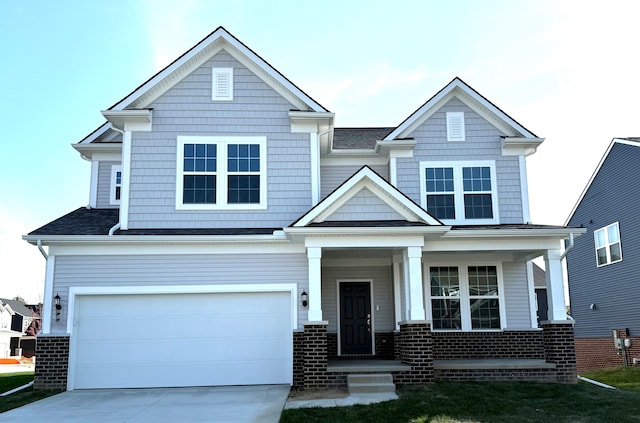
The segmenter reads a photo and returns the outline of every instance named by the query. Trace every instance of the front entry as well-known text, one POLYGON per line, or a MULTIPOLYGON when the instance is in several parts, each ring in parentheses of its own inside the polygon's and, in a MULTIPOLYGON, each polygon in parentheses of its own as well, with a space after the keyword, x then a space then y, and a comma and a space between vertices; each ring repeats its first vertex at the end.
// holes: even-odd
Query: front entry
POLYGON ((371 303, 370 282, 340 282, 340 343, 342 355, 349 355, 372 354, 371 317, 371 303))

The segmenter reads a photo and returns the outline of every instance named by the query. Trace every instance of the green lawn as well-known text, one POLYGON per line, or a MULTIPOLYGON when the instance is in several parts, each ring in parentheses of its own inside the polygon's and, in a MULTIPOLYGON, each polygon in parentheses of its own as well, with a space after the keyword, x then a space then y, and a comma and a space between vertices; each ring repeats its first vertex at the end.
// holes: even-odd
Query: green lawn
POLYGON ((438 422, 590 422, 640 422, 640 392, 606 389, 583 383, 572 385, 528 383, 522 382, 482 382, 460 383, 438 382, 433 384, 420 386, 407 386, 398 388, 399 399, 378 404, 335 408, 286 410, 282 416, 281 423, 300 422, 380 422, 415 423, 438 422))
MULTIPOLYGON (((26 389, 4 397, 0 396, 0 413, 7 411, 52 395, 58 393, 57 391, 35 391, 35 393, 31 387, 26 389)), ((26 373, 16 373, 0 374, 0 393, 6 392, 14 388, 22 386, 33 380, 33 372, 28 372, 26 373)), ((2 419, 0 416, 0 422, 2 419)))
POLYGON ((620 367, 611 369, 592 371, 581 374, 581 376, 616 387, 622 389, 631 390, 640 392, 640 367, 620 367))

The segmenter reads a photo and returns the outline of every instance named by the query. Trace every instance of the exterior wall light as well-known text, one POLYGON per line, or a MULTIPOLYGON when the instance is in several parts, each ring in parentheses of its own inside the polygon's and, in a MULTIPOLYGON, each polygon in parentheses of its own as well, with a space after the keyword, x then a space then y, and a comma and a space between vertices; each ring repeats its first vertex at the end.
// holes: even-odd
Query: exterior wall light
POLYGON ((301 295, 302 303, 303 307, 307 307, 308 303, 308 295, 306 291, 303 291, 301 295))
POLYGON ((54 298, 54 302, 56 313, 56 321, 59 321, 62 307, 61 304, 61 298, 57 293, 56 296, 54 298))

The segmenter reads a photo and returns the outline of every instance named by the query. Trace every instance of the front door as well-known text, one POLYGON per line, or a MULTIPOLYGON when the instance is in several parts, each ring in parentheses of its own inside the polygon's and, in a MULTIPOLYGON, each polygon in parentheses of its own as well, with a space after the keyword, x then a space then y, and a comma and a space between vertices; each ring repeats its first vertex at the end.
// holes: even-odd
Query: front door
POLYGON ((372 354, 371 319, 371 305, 370 282, 342 282, 340 285, 340 331, 341 355, 368 354, 372 354))

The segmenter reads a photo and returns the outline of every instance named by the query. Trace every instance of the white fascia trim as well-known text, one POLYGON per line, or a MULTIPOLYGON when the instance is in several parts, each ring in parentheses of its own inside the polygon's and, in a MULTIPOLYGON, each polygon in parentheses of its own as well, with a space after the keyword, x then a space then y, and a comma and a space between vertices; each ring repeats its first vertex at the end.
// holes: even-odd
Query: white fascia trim
POLYGON ((70 144, 74 149, 79 152, 82 157, 89 159, 104 160, 101 155, 117 155, 121 158, 122 147, 122 143, 118 142, 119 143, 108 143, 82 144, 70 144))
POLYGON ((407 211, 414 214, 417 218, 431 225, 435 225, 442 226, 442 223, 438 221, 431 216, 424 210, 402 195, 394 188, 388 190, 389 183, 383 179, 369 168, 363 168, 322 201, 319 206, 312 210, 305 216, 293 225, 295 227, 303 227, 324 215, 343 204, 354 195, 359 192, 358 185, 363 185, 384 200, 386 200, 380 195, 383 193, 393 199, 403 207, 403 211, 398 205, 388 201, 384 201, 401 215, 407 216, 407 211))
POLYGON ((331 236, 335 235, 340 236, 350 235, 365 236, 375 236, 379 235, 386 236, 426 235, 441 235, 446 233, 451 228, 447 226, 435 225, 433 226, 416 226, 394 227, 328 227, 324 226, 304 227, 293 227, 285 228, 284 232, 291 235, 324 236, 327 235, 331 236))
POLYGON ((165 244, 169 245, 178 244, 192 244, 233 243, 278 242, 289 242, 283 232, 279 230, 269 235, 120 235, 116 236, 100 235, 24 235, 22 239, 35 245, 38 240, 42 240, 42 245, 63 244, 118 244, 122 245, 133 244, 165 244))
POLYGON ((89 135, 77 143, 76 144, 72 144, 73 146, 80 145, 85 145, 91 144, 94 140, 98 138, 108 131, 110 129, 110 125, 109 122, 105 122, 99 127, 95 130, 89 135))
POLYGON ((444 236, 448 238, 511 238, 515 237, 524 238, 538 238, 542 237, 549 238, 556 238, 558 241, 570 238, 571 233, 577 236, 584 234, 587 230, 586 228, 570 228, 540 228, 518 229, 459 229, 447 232, 444 236))
POLYGON ((71 286, 69 289, 69 295, 67 317, 67 333, 73 335, 74 330, 76 297, 81 296, 110 295, 124 295, 179 294, 204 294, 227 293, 249 293, 272 292, 291 292, 291 325, 294 330, 298 328, 298 314, 297 309, 298 289, 297 284, 291 283, 281 283, 279 284, 232 284, 210 285, 187 285, 181 286, 171 285, 149 286, 103 286, 83 287, 71 286))
POLYGON ((112 127, 123 131, 127 130, 132 131, 150 131, 152 126, 152 109, 133 109, 131 110, 105 110, 101 111, 102 115, 111 123, 112 127))
POLYGON ((481 252, 486 253, 498 251, 505 252, 511 252, 528 253, 522 257, 526 259, 538 257, 543 254, 545 250, 553 249, 557 249, 560 244, 560 238, 505 238, 501 239, 497 238, 447 238, 445 233, 440 239, 426 243, 422 251, 429 252, 481 252))
POLYGON ((544 142, 544 138, 534 138, 512 137, 504 137, 501 142, 503 156, 508 156, 519 155, 528 156, 534 154, 539 146, 544 142))
POLYGON ((308 236, 305 240, 305 247, 310 248, 371 248, 376 247, 393 248, 420 247, 424 247, 424 237, 419 235, 407 234, 373 235, 363 234, 361 236, 355 237, 346 237, 338 235, 330 236, 308 236))

